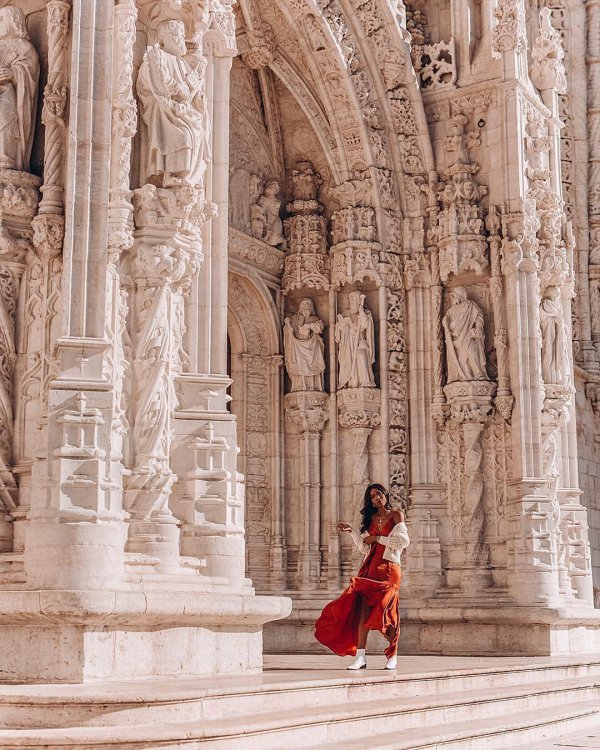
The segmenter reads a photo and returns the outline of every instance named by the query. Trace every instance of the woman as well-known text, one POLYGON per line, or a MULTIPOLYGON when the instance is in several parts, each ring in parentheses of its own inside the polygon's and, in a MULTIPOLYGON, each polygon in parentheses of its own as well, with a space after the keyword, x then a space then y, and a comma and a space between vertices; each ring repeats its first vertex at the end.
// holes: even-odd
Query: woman
POLYGON ((388 491, 381 484, 370 484, 365 491, 360 533, 355 531, 348 524, 340 523, 337 527, 339 531, 350 533, 355 544, 365 556, 357 576, 352 578, 349 586, 340 597, 326 606, 315 624, 315 637, 339 656, 356 655, 355 660, 347 669, 354 670, 366 668, 366 641, 369 630, 378 630, 387 638, 389 645, 385 652, 387 658, 386 669, 393 670, 397 665, 397 649, 400 625, 399 618, 399 588, 401 580, 400 554, 410 544, 402 512, 392 510, 388 491))

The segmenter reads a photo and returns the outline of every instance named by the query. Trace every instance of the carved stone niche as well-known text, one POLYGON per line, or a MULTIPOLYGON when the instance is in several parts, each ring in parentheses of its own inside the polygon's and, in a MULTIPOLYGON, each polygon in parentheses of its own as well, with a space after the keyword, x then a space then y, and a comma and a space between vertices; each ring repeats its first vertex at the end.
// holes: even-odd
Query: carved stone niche
POLYGON ((380 243, 376 241, 377 232, 374 208, 361 206, 340 209, 332 215, 332 233, 333 245, 331 249, 332 281, 337 286, 359 282, 368 277, 380 282, 379 264, 382 247, 380 243))

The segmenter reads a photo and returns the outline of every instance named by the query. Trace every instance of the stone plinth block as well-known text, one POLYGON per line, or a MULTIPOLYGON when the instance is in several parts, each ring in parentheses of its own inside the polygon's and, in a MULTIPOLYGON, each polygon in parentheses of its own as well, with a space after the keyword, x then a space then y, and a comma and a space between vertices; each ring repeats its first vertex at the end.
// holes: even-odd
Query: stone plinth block
POLYGON ((288 598, 255 596, 243 593, 222 594, 211 592, 208 583, 202 591, 199 585, 178 591, 174 585, 168 592, 155 590, 83 592, 79 591, 0 591, 0 635, 3 645, 0 661, 1 680, 9 682, 60 682, 79 683, 95 680, 233 673, 259 671, 262 666, 262 627, 265 622, 289 615, 292 604, 288 598))
POLYGON ((339 420, 342 427, 362 427, 371 429, 379 425, 380 421, 381 393, 379 389, 365 387, 363 388, 348 388, 340 390, 337 395, 339 415, 339 420))

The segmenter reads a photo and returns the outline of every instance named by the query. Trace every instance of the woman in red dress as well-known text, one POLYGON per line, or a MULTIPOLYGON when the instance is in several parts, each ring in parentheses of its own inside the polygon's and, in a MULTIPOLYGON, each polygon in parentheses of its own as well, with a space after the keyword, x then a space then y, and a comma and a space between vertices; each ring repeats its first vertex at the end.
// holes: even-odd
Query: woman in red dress
POLYGON ((338 530, 350 533, 354 542, 365 556, 357 576, 352 578, 349 586, 338 599, 326 605, 315 625, 315 637, 339 656, 356 655, 355 661, 347 668, 353 670, 366 668, 366 643, 369 630, 379 630, 390 643, 385 653, 388 660, 385 668, 392 670, 397 667, 397 650, 400 626, 399 615, 399 588, 401 580, 400 554, 410 544, 402 512, 392 510, 388 492, 381 484, 371 484, 365 491, 360 532, 354 531, 350 525, 343 523, 338 524, 338 530))

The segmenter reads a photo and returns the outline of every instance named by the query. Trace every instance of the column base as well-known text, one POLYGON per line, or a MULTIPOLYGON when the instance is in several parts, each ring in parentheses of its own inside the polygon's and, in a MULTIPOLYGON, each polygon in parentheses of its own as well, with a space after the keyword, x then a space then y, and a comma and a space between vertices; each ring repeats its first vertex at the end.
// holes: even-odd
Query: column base
POLYGON ((113 680, 168 676, 188 676, 261 671, 262 665, 262 627, 266 621, 288 616, 292 605, 287 598, 199 592, 191 587, 183 591, 162 592, 149 590, 127 591, 0 591, 0 681, 14 683, 34 682, 79 683, 97 680, 113 680))
POLYGON ((399 647, 400 653, 478 656, 504 656, 517 655, 546 656, 593 653, 600 652, 600 611, 589 608, 571 608, 567 610, 530 607, 518 607, 502 605, 495 607, 452 607, 449 602, 444 602, 443 606, 401 610, 402 628, 399 647))
MULTIPOLYGON (((399 645, 399 654, 475 656, 552 656, 600 653, 600 610, 585 608, 564 610, 539 608, 517 607, 502 603, 492 607, 483 605, 461 606, 447 600, 441 606, 417 608, 400 606, 401 626, 399 645)), ((264 633, 264 649, 266 653, 331 653, 314 638, 314 623, 324 606, 338 595, 335 591, 330 594, 323 592, 309 601, 308 594, 290 592, 293 597, 293 609, 289 618, 267 624, 264 633)), ((368 636, 367 651, 371 654, 381 654, 388 643, 380 633, 373 631, 368 636)))

